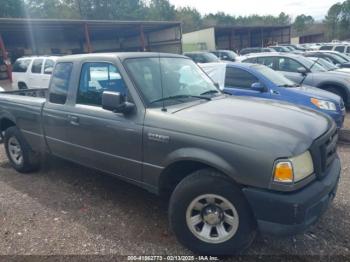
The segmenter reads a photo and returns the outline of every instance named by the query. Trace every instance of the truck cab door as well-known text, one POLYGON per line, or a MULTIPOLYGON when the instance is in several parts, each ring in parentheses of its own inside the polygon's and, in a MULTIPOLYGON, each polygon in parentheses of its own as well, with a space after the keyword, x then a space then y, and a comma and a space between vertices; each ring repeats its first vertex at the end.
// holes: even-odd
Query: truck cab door
POLYGON ((265 98, 271 98, 271 93, 266 91, 268 91, 266 87, 258 90, 253 87, 259 85, 263 86, 263 84, 256 76, 249 72, 245 70, 239 68, 227 67, 226 70, 225 83, 225 87, 224 91, 233 95, 238 96, 249 96, 265 98))
POLYGON ((80 79, 76 90, 70 99, 74 100, 66 108, 67 115, 65 132, 66 134, 66 147, 70 149, 66 156, 74 161, 90 167, 134 181, 140 181, 142 168, 142 141, 143 117, 136 113, 125 115, 106 110, 102 108, 102 92, 107 91, 118 92, 128 99, 130 99, 127 87, 118 69, 114 64, 106 62, 86 62, 82 66, 80 79))

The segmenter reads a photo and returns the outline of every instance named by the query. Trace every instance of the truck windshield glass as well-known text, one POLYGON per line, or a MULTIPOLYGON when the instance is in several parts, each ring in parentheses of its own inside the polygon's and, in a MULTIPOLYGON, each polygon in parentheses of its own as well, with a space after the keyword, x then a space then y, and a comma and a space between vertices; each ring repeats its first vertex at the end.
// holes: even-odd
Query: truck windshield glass
POLYGON ((266 78, 272 82, 276 85, 282 87, 293 87, 297 86, 295 83, 285 77, 284 76, 284 75, 273 70, 266 66, 259 66, 257 65, 252 67, 257 70, 259 72, 266 78))
POLYGON ((189 59, 181 58, 136 58, 126 60, 126 66, 137 87, 141 92, 144 99, 148 106, 157 107, 164 105, 172 105, 191 101, 201 99, 201 97, 206 98, 216 95, 220 93, 208 76, 202 71, 198 67, 194 62, 189 59))

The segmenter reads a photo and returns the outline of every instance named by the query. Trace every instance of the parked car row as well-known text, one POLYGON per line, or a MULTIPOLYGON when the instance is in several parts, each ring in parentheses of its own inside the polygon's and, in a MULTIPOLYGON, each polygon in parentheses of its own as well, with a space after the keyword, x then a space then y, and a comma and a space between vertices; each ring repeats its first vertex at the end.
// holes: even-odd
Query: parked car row
POLYGON ((336 122, 338 127, 341 128, 343 124, 345 116, 345 107, 342 98, 337 95, 306 85, 300 85, 288 79, 279 73, 266 66, 247 63, 228 63, 219 65, 214 63, 200 65, 203 69, 215 82, 219 83, 220 88, 226 93, 236 96, 242 96, 257 97, 267 99, 272 99, 309 107, 327 114, 331 116, 336 122))
MULTIPOLYGON (((315 51, 303 52, 300 50, 294 50, 297 51, 253 53, 243 56, 236 56, 234 61, 243 62, 234 64, 227 61, 220 62, 216 61, 207 63, 199 63, 203 70, 227 93, 240 96, 251 96, 290 102, 291 103, 305 106, 320 111, 329 115, 334 119, 340 129, 343 125, 346 111, 345 107, 350 105, 350 77, 348 65, 350 59, 340 53, 333 51, 315 51), (271 71, 264 67, 251 67, 251 64, 258 64, 263 65, 271 69, 271 71), (334 63, 329 57, 337 59, 334 63)), ((289 46, 282 46, 286 51, 289 46)))
POLYGON ((241 60, 242 62, 262 64, 282 73, 285 76, 297 84, 304 84, 328 91, 339 95, 343 100, 346 106, 350 106, 350 76, 347 72, 329 71, 319 64, 303 56, 291 54, 277 53, 272 54, 260 54, 252 55, 241 60))
MULTIPOLYGON (((4 144, 8 158, 13 168, 22 173, 27 173, 38 169, 43 155, 50 154, 108 173, 159 195, 169 197, 169 218, 171 229, 182 244, 196 253, 212 255, 230 255, 240 253, 250 246, 258 232, 266 234, 289 235, 303 231, 316 222, 336 195, 341 169, 340 161, 337 153, 338 127, 329 115, 322 113, 327 111, 341 112, 342 100, 336 95, 306 86, 299 87, 279 73, 265 66, 232 62, 205 64, 203 68, 218 71, 221 87, 234 95, 224 94, 214 83, 195 63, 185 56, 154 53, 111 53, 68 56, 57 59, 52 75, 45 97, 33 97, 33 90, 4 93, 0 94, 0 133, 4 135, 4 144), (292 96, 296 103, 285 103, 283 97, 292 96), (244 96, 248 94, 255 92, 256 98, 244 96)), ((272 53, 270 57, 265 54, 253 58, 279 71, 298 60, 288 53, 281 57, 272 53)), ((318 66, 310 65, 304 57, 304 70, 296 70, 307 77, 299 82, 318 83, 318 66)), ((38 72, 46 73, 42 67, 38 72)))

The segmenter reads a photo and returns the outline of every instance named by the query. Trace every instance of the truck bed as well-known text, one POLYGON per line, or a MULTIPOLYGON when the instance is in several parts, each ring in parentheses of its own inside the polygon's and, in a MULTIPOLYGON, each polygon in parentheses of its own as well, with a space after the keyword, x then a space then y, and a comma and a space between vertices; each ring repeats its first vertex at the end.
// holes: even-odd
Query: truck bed
POLYGON ((0 116, 8 119, 14 123, 19 128, 26 139, 31 146, 36 149, 43 145, 44 141, 43 130, 41 122, 42 122, 42 109, 46 101, 46 97, 47 89, 41 89, 37 90, 32 89, 28 90, 23 90, 3 92, 0 93, 0 116))

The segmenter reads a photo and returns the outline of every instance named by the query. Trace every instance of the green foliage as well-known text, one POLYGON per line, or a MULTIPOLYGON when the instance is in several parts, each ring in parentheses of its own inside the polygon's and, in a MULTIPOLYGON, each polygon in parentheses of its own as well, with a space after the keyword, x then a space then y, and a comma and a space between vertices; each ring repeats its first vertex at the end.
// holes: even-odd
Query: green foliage
POLYGON ((195 8, 185 7, 176 9, 168 0, 0 0, 0 17, 20 17, 43 18, 79 19, 116 20, 164 20, 171 21, 175 20, 182 21, 183 25, 183 31, 187 32, 199 29, 206 26, 223 25, 283 25, 290 24, 291 18, 283 12, 278 16, 265 16, 253 15, 245 17, 241 16, 237 17, 229 15, 223 12, 202 16, 195 8))
POLYGON ((161 20, 170 21, 175 20, 176 16, 176 13, 175 6, 170 3, 169 0, 151 0, 149 5, 146 10, 146 16, 148 20, 152 20, 156 21, 157 20, 161 20))
POLYGON ((182 22, 183 31, 184 33, 189 32, 200 29, 202 25, 202 18, 199 12, 195 9, 187 7, 183 7, 185 8, 178 8, 176 11, 176 20, 182 22))
POLYGON ((328 30, 328 37, 331 39, 349 39, 350 37, 350 0, 347 0, 342 3, 337 3, 332 6, 331 7, 328 12, 324 22, 327 26, 328 30))
POLYGON ((21 0, 0 0, 0 17, 4 17, 6 18, 10 17, 15 18, 19 18, 24 16, 24 2, 21 0))
POLYGON ((314 24, 315 21, 313 17, 309 15, 305 15, 304 14, 297 16, 293 24, 294 29, 299 33, 303 33, 309 26, 314 24))

